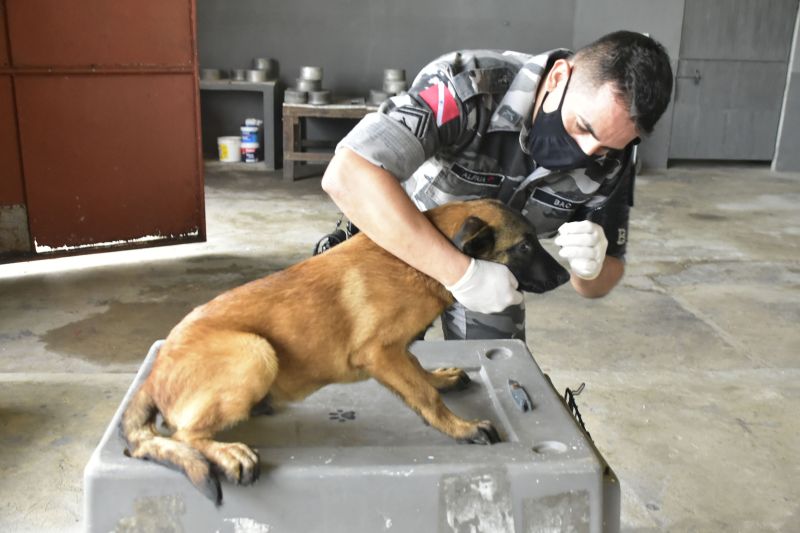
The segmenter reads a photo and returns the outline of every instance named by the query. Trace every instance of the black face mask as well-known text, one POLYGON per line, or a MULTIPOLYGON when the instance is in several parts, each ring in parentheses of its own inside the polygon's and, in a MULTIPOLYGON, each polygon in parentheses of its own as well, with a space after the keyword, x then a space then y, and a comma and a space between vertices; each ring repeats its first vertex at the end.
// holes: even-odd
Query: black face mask
POLYGON ((541 107, 529 133, 526 147, 530 155, 537 165, 552 170, 566 170, 585 167, 596 159, 584 153, 578 144, 567 132, 564 126, 561 111, 571 76, 567 82, 560 101, 557 110, 546 114, 541 107))

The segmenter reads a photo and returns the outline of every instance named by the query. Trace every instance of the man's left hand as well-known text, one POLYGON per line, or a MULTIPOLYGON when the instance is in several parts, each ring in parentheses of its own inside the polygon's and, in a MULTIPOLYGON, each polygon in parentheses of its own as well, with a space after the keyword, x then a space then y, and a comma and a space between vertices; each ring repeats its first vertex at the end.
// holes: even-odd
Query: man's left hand
POLYGON ((606 238, 602 227, 596 223, 586 220, 578 222, 570 222, 562 224, 558 230, 559 234, 554 241, 556 245, 561 246, 559 255, 569 261, 571 271, 577 276, 586 280, 592 280, 598 277, 603 267, 608 242, 606 238))

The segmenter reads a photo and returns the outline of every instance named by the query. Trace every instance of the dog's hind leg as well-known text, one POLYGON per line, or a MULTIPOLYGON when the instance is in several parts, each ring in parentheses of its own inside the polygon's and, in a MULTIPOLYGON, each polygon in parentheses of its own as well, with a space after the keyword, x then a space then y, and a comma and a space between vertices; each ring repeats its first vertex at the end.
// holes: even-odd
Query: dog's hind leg
POLYGON ((272 399, 268 394, 258 402, 251 408, 250 417, 266 415, 271 415, 275 414, 275 409, 272 403, 272 399))
POLYGON ((203 394, 190 396, 179 410, 173 411, 171 418, 177 429, 172 438, 190 445, 208 459, 228 480, 237 484, 250 484, 258 478, 260 466, 257 453, 244 443, 226 443, 213 440, 214 434, 249 417, 254 406, 266 396, 277 375, 278 363, 275 351, 266 340, 256 335, 235 332, 227 334, 223 344, 225 350, 214 353, 213 372, 224 377, 200 385, 206 387, 203 394))

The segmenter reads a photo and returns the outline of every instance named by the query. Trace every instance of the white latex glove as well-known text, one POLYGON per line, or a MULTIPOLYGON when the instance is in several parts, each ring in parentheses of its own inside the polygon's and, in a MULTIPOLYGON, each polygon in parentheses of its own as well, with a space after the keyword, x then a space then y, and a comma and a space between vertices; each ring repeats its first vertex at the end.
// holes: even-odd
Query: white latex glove
POLYGON ((522 293, 517 290, 518 282, 509 269, 503 264, 472 258, 468 267, 462 278, 453 284, 444 288, 452 293, 455 299, 471 311, 483 313, 497 313, 512 305, 521 303, 523 299, 522 293))
POLYGON ((558 254, 569 261, 571 271, 580 278, 587 280, 593 280, 601 273, 608 243, 602 227, 595 223, 585 220, 578 222, 569 222, 561 225, 554 243, 562 247, 558 254))

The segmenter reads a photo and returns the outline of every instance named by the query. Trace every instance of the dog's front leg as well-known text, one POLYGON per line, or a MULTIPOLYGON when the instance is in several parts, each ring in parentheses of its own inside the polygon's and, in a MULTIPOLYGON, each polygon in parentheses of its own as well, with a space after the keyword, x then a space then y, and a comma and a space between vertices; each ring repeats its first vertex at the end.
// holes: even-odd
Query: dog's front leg
POLYGON ((451 412, 444 403, 435 387, 430 383, 422 368, 414 362, 404 346, 375 346, 365 354, 364 368, 369 374, 385 386, 396 393, 431 426, 460 441, 470 443, 489 444, 501 441, 499 435, 489 420, 469 421, 462 419, 451 412))
POLYGON ((462 390, 468 387, 471 382, 469 375, 462 369, 454 367, 440 368, 430 371, 423 368, 415 356, 409 354, 409 358, 414 365, 423 375, 428 383, 440 392, 447 392, 457 390, 462 390))

